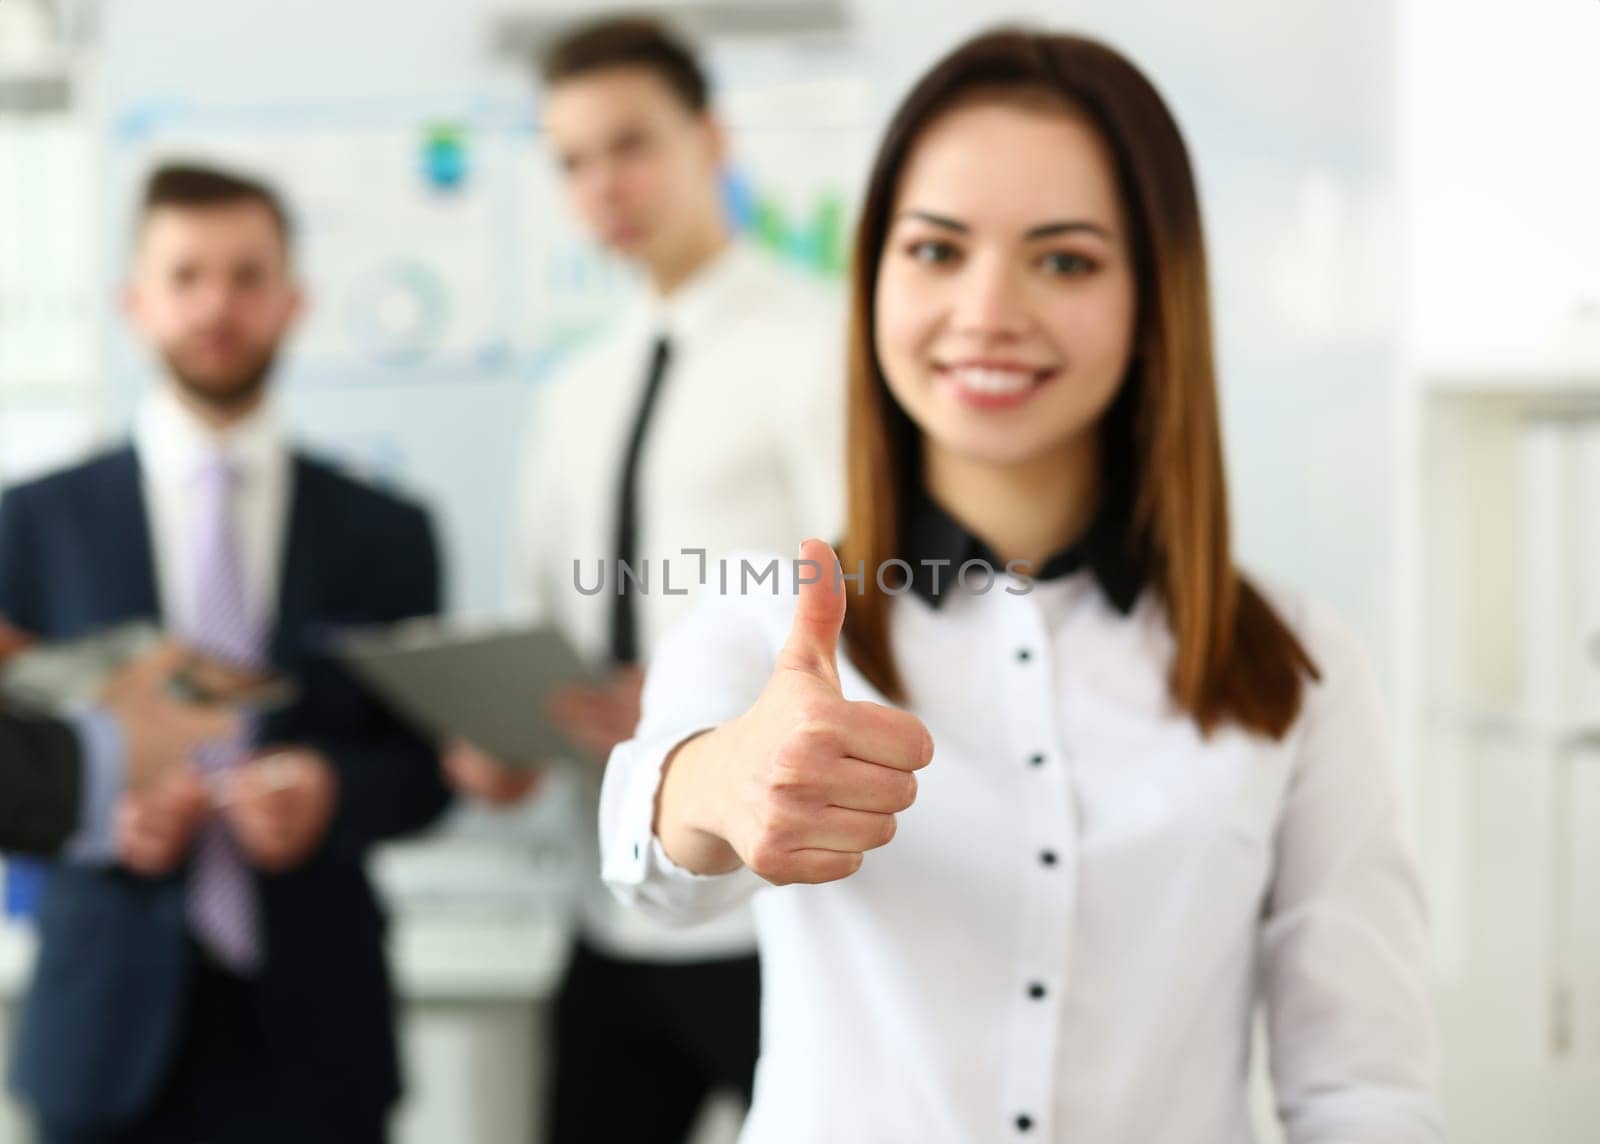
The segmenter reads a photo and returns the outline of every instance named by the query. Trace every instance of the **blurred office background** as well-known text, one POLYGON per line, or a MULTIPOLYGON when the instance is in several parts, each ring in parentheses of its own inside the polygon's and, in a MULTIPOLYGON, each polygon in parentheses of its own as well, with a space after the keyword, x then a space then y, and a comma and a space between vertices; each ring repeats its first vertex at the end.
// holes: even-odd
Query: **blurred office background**
MULTIPOLYGON (((1428 882, 1452 1137, 1463 1144, 1590 1141, 1600 1113, 1600 76, 1600 6, 1589 0, 1305 0, 1216 0, 1202 7, 1165 0, 716 0, 663 6, 706 46, 733 137, 727 204, 743 230, 819 275, 840 276, 857 188, 885 113, 917 72, 973 28, 1033 16, 1105 36, 1146 66, 1175 106, 1198 163, 1210 241, 1238 546, 1247 565, 1325 598, 1359 629, 1382 668, 1410 825, 1428 882)), ((587 247, 565 215, 540 139, 530 54, 557 26, 608 6, 576 0, 0 0, 0 480, 13 482, 120 435, 149 370, 116 317, 133 191, 154 156, 217 157, 277 179, 298 211, 313 308, 279 382, 298 433, 361 471, 428 500, 443 520, 454 613, 489 616, 504 608, 511 482, 527 392, 606 315, 627 277, 587 247)), ((571 832, 588 828, 559 789, 514 821, 465 813, 445 835, 383 855, 379 873, 394 907, 410 1088, 398 1139, 512 1144, 533 1139, 544 1062, 536 1039, 561 965, 571 832)), ((0 1038, 29 961, 27 924, 0 927, 0 1038)), ((0 1141, 26 1140, 24 1122, 0 1104, 0 1141)), ((711 1117, 701 1139, 726 1139, 728 1117, 711 1117)))

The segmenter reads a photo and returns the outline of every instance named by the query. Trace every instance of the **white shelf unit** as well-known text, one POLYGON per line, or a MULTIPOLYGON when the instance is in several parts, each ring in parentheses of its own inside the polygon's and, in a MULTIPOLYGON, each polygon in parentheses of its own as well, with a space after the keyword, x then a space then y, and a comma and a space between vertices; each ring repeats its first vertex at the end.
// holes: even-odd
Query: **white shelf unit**
MULTIPOLYGON (((1528 681, 1550 665, 1530 665, 1537 642, 1528 629, 1549 619, 1549 609, 1531 605, 1529 594, 1577 575, 1582 536, 1558 560, 1531 548, 1527 429, 1535 424, 1559 433, 1592 425, 1600 441, 1600 358, 1554 361, 1520 371, 1490 363, 1419 371, 1413 425, 1415 553, 1403 592, 1411 666, 1411 740, 1417 764, 1413 796, 1434 933, 1445 1049, 1445 1083, 1454 1139, 1464 1144, 1514 1139, 1576 1144, 1600 1117, 1600 708, 1541 700, 1528 681)), ((1585 646, 1600 674, 1600 627, 1582 641, 1583 607, 1573 607, 1569 651, 1585 646)), ((1583 530, 1600 542, 1600 482, 1591 482, 1583 530)))

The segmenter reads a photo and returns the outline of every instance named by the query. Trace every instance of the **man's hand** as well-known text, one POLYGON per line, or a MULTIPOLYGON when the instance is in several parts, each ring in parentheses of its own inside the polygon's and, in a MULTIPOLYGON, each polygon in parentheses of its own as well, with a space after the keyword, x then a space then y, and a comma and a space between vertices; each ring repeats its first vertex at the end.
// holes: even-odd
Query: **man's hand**
POLYGON ((553 721, 574 744, 594 761, 603 766, 617 744, 632 737, 639 720, 643 673, 637 666, 627 665, 618 669, 610 680, 600 686, 572 685, 559 689, 550 696, 548 711, 553 721))
POLYGON ((802 582, 791 631, 763 693, 748 711, 720 727, 683 742, 669 758, 658 796, 656 833, 670 858, 683 867, 701 874, 726 873, 743 864, 773 884, 826 882, 850 876, 860 868, 865 851, 888 844, 896 832, 896 815, 913 805, 917 789, 916 771, 930 763, 934 746, 927 728, 911 713, 868 701, 847 701, 842 694, 836 651, 847 605, 832 550, 821 540, 807 540, 800 555, 822 570, 815 582, 802 582))
POLYGON ((248 861, 263 872, 282 873, 302 865, 325 839, 338 799, 338 779, 330 763, 316 751, 296 748, 282 748, 262 753, 229 772, 221 797, 223 813, 248 861))
POLYGON ((4 617, 0 615, 0 664, 13 655, 25 649, 34 642, 33 637, 26 632, 11 625, 4 617))
POLYGON ((159 877, 172 872, 181 864, 198 829, 210 809, 206 788, 194 772, 180 766, 142 792, 124 794, 117 805, 114 824, 114 842, 116 857, 130 870, 148 877, 159 877))
POLYGON ((505 807, 521 802, 541 786, 544 771, 512 767, 477 748, 465 740, 457 739, 448 745, 442 757, 442 770, 447 783, 455 791, 498 807, 505 807))
POLYGON ((101 704, 120 724, 124 741, 127 789, 138 792, 158 786, 171 776, 187 768, 193 749, 207 742, 224 741, 239 734, 237 714, 224 705, 187 703, 174 698, 166 691, 171 679, 191 662, 192 654, 174 643, 163 643, 115 672, 101 693, 101 704))

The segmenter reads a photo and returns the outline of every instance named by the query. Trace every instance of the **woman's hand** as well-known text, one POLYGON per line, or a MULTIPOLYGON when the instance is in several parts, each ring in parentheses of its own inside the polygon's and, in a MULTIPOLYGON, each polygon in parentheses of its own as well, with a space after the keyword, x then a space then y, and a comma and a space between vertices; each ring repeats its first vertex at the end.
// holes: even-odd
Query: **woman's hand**
POLYGON ((800 556, 820 571, 815 582, 802 582, 791 632, 762 695, 744 715, 681 744, 669 759, 658 796, 656 833, 672 861, 698 874, 724 873, 745 865, 773 884, 827 882, 848 876, 860 868, 864 852, 889 843, 896 831, 895 815, 911 807, 918 787, 914 772, 930 762, 934 748, 928 729, 912 714, 872 702, 844 700, 837 668, 837 646, 847 604, 833 549, 820 540, 807 540, 800 556))

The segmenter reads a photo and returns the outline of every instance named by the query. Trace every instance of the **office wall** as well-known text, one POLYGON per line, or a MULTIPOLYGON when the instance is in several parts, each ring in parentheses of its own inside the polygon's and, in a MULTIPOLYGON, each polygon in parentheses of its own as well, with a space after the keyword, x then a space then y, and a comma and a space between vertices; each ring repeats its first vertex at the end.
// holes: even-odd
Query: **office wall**
MULTIPOLYGON (((1199 8, 1143 0, 1021 5, 940 0, 908 7, 886 0, 849 4, 871 104, 855 127, 870 132, 915 73, 965 32, 996 20, 1038 15, 1106 36, 1142 61, 1174 104, 1197 158, 1210 234, 1226 420, 1240 551, 1251 567, 1328 599, 1357 626, 1381 658, 1388 654, 1393 468, 1390 396, 1398 357, 1392 139, 1393 6, 1378 0, 1281 6, 1265 0, 1226 0, 1199 8)), ((505 12, 550 14, 555 5, 483 0, 348 0, 333 6, 305 0, 235 0, 223 6, 185 0, 121 0, 105 7, 102 72, 107 144, 117 111, 133 107, 341 107, 354 114, 387 106, 440 107, 481 95, 508 105, 532 90, 489 49, 490 27, 505 12)), ((530 374, 443 370, 410 379, 402 389, 302 386, 292 389, 294 415, 310 435, 338 446, 397 439, 407 443, 403 480, 430 495, 446 513, 458 608, 483 611, 499 604, 504 554, 503 530, 520 408, 530 374)), ((107 191, 125 196, 129 186, 113 179, 107 191)))

